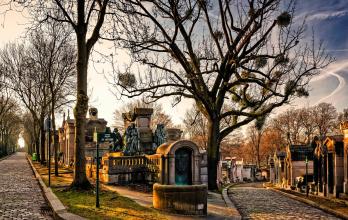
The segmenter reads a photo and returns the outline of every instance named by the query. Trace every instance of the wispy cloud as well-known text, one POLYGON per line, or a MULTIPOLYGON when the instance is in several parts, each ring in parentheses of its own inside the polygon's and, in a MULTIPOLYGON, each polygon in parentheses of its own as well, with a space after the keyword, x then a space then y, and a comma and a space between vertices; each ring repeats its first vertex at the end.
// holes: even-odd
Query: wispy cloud
POLYGON ((348 10, 343 10, 341 11, 335 11, 337 12, 330 11, 320 12, 315 14, 307 15, 307 21, 318 20, 324 20, 334 18, 342 17, 347 15, 348 14, 348 10))
POLYGON ((304 20, 305 18, 307 22, 320 21, 330 19, 338 18, 343 17, 348 15, 348 10, 335 11, 331 11, 327 10, 329 11, 314 12, 316 11, 308 11, 295 16, 294 19, 295 22, 300 21, 304 20))
POLYGON ((315 105, 319 103, 323 102, 329 99, 331 99, 335 96, 346 87, 346 83, 347 85, 345 78, 340 75, 339 74, 338 72, 347 68, 348 68, 348 60, 342 60, 340 61, 335 63, 329 66, 329 67, 322 71, 324 73, 316 77, 312 80, 312 82, 316 81, 323 80, 328 77, 332 76, 336 78, 338 81, 339 82, 336 88, 330 93, 318 100, 315 104, 315 105))

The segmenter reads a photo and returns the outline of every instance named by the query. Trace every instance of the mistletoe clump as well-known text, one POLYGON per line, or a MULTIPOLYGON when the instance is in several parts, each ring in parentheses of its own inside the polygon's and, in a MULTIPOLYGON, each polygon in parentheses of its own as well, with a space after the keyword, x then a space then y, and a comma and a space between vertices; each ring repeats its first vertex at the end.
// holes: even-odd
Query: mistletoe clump
POLYGON ((294 88, 296 84, 296 82, 292 80, 291 80, 287 82, 285 86, 285 94, 288 95, 293 94, 295 92, 294 88))
POLYGON ((297 96, 300 97, 308 97, 309 95, 309 93, 305 88, 301 87, 297 89, 296 92, 297 96))
POLYGON ((135 74, 125 73, 124 74, 120 73, 118 78, 119 80, 120 85, 121 85, 125 87, 134 87, 136 83, 136 79, 134 75, 135 74))
POLYGON ((289 58, 283 54, 278 54, 280 55, 276 56, 275 60, 274 60, 276 64, 282 65, 283 66, 287 65, 288 61, 289 63, 289 58))
POLYGON ((284 12, 282 13, 278 16, 276 21, 279 26, 284 27, 288 26, 291 22, 291 16, 288 12, 284 12))
POLYGON ((273 75, 274 77, 279 79, 283 74, 283 72, 281 71, 277 71, 279 70, 275 71, 274 70, 273 75))
POLYGON ((255 60, 255 64, 256 68, 261 68, 265 66, 266 66, 267 62, 267 58, 265 57, 257 57, 255 60))

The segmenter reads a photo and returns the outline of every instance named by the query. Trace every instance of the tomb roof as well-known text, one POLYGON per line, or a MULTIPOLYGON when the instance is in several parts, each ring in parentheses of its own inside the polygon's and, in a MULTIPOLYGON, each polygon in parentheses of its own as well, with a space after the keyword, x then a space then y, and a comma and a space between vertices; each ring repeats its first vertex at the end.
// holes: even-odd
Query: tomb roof
POLYGON ((310 144, 308 145, 289 145, 289 152, 291 156, 291 160, 294 161, 300 161, 305 160, 306 157, 306 155, 308 160, 313 160, 313 157, 314 149, 310 144))
POLYGON ((330 139, 335 141, 336 142, 343 142, 344 136, 342 135, 331 135, 333 136, 329 136, 325 139, 330 139))

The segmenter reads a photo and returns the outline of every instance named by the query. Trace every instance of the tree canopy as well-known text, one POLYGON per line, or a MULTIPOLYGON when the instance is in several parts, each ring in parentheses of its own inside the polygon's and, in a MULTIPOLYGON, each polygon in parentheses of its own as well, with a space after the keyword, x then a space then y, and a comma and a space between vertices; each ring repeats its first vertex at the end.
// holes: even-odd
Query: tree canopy
POLYGON ((307 87, 310 78, 331 62, 331 58, 325 54, 322 45, 316 43, 314 38, 311 42, 305 40, 305 23, 294 23, 295 1, 284 2, 279 0, 243 1, 209 1, 197 0, 161 1, 121 0, 116 3, 118 27, 120 32, 117 41, 121 47, 128 48, 132 56, 132 62, 124 68, 118 68, 115 80, 119 92, 128 97, 133 97, 145 94, 154 101, 166 97, 173 97, 174 104, 184 98, 194 99, 198 108, 208 120, 208 152, 209 188, 216 188, 216 169, 220 142, 234 130, 254 120, 262 121, 274 109, 288 103, 295 98, 308 95, 307 87), (228 126, 221 128, 221 121, 229 121, 228 126))

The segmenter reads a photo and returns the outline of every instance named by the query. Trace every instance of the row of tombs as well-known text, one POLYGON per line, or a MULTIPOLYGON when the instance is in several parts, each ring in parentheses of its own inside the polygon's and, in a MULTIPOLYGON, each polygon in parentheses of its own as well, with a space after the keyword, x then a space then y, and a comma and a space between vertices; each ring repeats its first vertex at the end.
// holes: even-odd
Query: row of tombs
POLYGON ((272 158, 271 156, 269 163, 270 167, 270 181, 284 188, 295 188, 299 186, 301 182, 307 181, 311 193, 322 196, 331 197, 337 197, 347 198, 348 194, 348 121, 346 122, 342 122, 340 126, 342 133, 343 134, 324 137, 322 138, 314 137, 310 144, 306 145, 288 145, 285 151, 277 151, 272 158))
MULTIPOLYGON (((106 184, 116 184, 120 185, 137 184, 142 184, 148 186, 153 186, 154 202, 154 207, 174 212, 178 212, 186 214, 192 214, 205 215, 207 210, 207 183, 208 179, 207 168, 207 156, 206 151, 201 149, 194 143, 188 140, 181 139, 182 132, 178 129, 172 128, 167 128, 162 124, 158 124, 153 132, 151 125, 151 118, 154 110, 150 108, 135 108, 130 112, 122 114, 124 121, 125 132, 122 136, 116 128, 113 132, 107 126, 107 122, 103 119, 98 117, 98 112, 96 108, 89 109, 89 118, 86 119, 86 143, 85 147, 86 163, 86 173, 89 178, 96 178, 96 173, 97 143, 98 147, 100 165, 99 170, 99 177, 100 181, 106 184)), ((75 127, 75 121, 68 116, 66 120, 64 116, 62 127, 58 130, 60 153, 60 162, 66 166, 72 166, 74 161, 75 127)))

